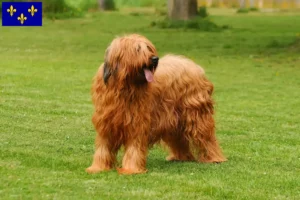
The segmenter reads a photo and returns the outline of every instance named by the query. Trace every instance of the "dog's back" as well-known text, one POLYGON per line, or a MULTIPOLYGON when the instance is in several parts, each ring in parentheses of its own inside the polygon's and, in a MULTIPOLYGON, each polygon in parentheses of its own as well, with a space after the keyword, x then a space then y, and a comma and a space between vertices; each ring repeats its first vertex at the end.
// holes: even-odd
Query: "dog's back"
POLYGON ((170 98, 173 100, 179 100, 182 96, 192 95, 191 92, 196 93, 203 93, 204 90, 210 90, 210 95, 213 89, 213 85, 206 79, 204 69, 191 60, 183 56, 177 55, 168 54, 160 59, 159 63, 154 75, 155 81, 153 84, 153 91, 156 96, 164 96, 168 99, 168 94, 173 92, 177 95, 170 98), (163 92, 163 94, 160 93, 163 92))
POLYGON ((189 73, 196 75, 197 74, 201 75, 205 74, 205 73, 204 69, 191 60, 183 56, 179 55, 167 54, 159 60, 159 64, 155 73, 156 78, 163 77, 166 75, 171 75, 174 77, 179 77, 184 73, 190 74, 189 73))

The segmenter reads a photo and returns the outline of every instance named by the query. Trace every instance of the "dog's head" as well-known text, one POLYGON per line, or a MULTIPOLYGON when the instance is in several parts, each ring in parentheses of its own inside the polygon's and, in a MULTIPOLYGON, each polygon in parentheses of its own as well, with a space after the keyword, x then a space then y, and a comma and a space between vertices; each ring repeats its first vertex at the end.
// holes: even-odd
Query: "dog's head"
POLYGON ((140 35, 136 34, 131 34, 133 35, 128 35, 114 39, 106 50, 104 68, 104 72, 103 76, 105 84, 108 84, 109 79, 113 77, 117 81, 126 81, 131 84, 144 84, 153 81, 154 77, 154 73, 157 66, 159 58, 158 57, 157 52, 153 44, 146 38, 140 35))

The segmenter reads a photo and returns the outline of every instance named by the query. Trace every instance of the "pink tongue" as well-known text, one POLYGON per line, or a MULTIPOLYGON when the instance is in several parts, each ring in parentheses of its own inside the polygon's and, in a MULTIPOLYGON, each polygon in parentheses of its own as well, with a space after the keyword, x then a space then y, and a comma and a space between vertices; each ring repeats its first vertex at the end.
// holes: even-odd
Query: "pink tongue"
POLYGON ((144 69, 144 73, 146 78, 148 82, 153 82, 153 73, 148 69, 144 69))

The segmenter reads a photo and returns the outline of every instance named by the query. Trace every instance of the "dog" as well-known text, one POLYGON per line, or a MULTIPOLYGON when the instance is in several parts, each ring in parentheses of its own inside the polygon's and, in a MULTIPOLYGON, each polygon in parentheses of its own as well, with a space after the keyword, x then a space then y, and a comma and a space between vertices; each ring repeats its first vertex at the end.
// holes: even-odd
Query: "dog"
POLYGON ((112 169, 117 166, 116 156, 120 148, 124 146, 124 152, 121 168, 117 168, 118 174, 137 174, 146 172, 146 161, 148 149, 156 143, 162 143, 168 147, 169 153, 167 160, 172 161, 197 161, 207 163, 218 163, 226 161, 215 135, 214 107, 213 94, 213 84, 206 78, 204 70, 191 60, 183 56, 169 54, 159 59, 155 46, 144 36, 137 34, 129 34, 114 39, 106 50, 104 63, 100 67, 93 80, 92 91, 92 99, 95 110, 92 119, 96 132, 95 149, 92 165, 85 170, 89 173, 95 173, 112 169))

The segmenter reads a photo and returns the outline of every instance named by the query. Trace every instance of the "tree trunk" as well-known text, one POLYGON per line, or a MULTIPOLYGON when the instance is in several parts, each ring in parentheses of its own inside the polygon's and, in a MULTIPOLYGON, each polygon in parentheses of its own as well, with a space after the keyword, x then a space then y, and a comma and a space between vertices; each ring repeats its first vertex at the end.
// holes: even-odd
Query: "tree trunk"
POLYGON ((300 0, 296 0, 296 8, 300 8, 300 0))
POLYGON ((192 18, 196 16, 197 14, 197 8, 198 8, 197 4, 197 0, 168 0, 168 15, 170 19, 179 20, 187 20, 192 18))
POLYGON ((242 9, 246 7, 246 3, 245 0, 239 0, 241 10, 242 9))
POLYGON ((249 5, 250 3, 250 8, 254 8, 255 6, 255 0, 250 0, 249 5))
POLYGON ((262 9, 264 5, 264 4, 263 0, 259 0, 258 4, 258 8, 262 9))
POLYGON ((99 9, 102 10, 106 10, 106 8, 105 1, 107 0, 98 0, 99 5, 99 9))
POLYGON ((99 9, 103 11, 106 10, 114 10, 115 8, 114 1, 112 0, 98 0, 99 8, 99 9))

